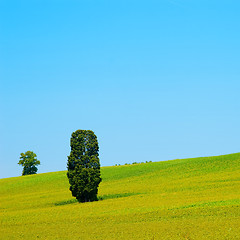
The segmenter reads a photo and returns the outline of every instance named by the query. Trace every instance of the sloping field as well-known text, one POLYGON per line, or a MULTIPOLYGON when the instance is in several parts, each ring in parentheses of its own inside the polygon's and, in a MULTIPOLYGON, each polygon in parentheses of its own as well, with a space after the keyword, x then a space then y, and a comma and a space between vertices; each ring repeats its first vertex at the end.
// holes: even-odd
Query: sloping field
POLYGON ((108 167, 102 168, 102 182, 99 189, 99 201, 90 203, 77 203, 68 190, 69 186, 65 171, 4 179, 0 179, 0 239, 92 239, 156 239, 240 239, 240 153, 222 156, 188 159, 122 166, 108 167))

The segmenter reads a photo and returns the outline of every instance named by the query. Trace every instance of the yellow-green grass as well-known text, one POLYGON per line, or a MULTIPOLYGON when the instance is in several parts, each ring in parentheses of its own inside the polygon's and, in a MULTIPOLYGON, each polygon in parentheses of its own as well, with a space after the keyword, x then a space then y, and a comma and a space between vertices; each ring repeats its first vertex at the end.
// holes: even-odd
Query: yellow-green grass
POLYGON ((240 153, 221 156, 178 160, 121 166, 105 167, 101 169, 103 180, 99 188, 99 201, 88 203, 79 203, 71 196, 66 171, 4 179, 0 179, 0 239, 110 239, 240 239, 240 153))

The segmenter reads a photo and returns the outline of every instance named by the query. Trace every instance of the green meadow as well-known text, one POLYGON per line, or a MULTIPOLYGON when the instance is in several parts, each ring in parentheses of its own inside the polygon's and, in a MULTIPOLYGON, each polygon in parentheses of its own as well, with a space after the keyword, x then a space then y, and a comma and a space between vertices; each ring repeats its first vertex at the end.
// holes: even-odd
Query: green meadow
POLYGON ((175 160, 160 162, 145 163, 130 165, 107 167, 101 168, 102 180, 99 189, 99 201, 84 203, 79 203, 71 196, 66 171, 32 175, 12 178, 0 179, 0 239, 88 239, 147 239, 151 240, 156 239, 240 239, 240 153, 221 156, 175 160))

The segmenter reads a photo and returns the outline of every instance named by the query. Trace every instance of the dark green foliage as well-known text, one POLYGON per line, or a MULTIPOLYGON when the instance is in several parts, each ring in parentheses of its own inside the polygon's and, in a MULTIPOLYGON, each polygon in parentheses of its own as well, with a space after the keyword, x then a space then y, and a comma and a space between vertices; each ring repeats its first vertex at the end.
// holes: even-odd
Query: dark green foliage
POLYGON ((25 175, 36 174, 38 169, 37 168, 36 166, 41 164, 39 160, 37 160, 37 156, 34 152, 30 151, 28 151, 24 153, 19 154, 21 155, 19 162, 18 163, 18 164, 23 166, 22 176, 23 175, 25 175))
POLYGON ((100 164, 98 155, 99 148, 97 138, 93 131, 89 130, 78 130, 72 133, 71 142, 71 149, 70 156, 68 156, 68 165, 67 163, 68 170, 67 174, 69 181, 70 185, 70 189, 74 197, 76 197, 79 202, 86 202, 93 201, 97 200, 98 186, 101 181, 100 172, 100 164))

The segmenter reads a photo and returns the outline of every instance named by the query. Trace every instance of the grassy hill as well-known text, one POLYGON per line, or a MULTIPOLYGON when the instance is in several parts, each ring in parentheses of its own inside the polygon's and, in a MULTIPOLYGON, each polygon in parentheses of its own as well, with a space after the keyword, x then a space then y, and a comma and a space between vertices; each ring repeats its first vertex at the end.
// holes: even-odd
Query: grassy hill
POLYGON ((240 153, 221 156, 189 159, 110 167, 103 167, 101 171, 103 180, 99 189, 99 201, 90 203, 77 203, 68 190, 69 186, 65 171, 4 179, 0 179, 0 239, 98 239, 205 239, 239 239, 240 233, 240 153))

